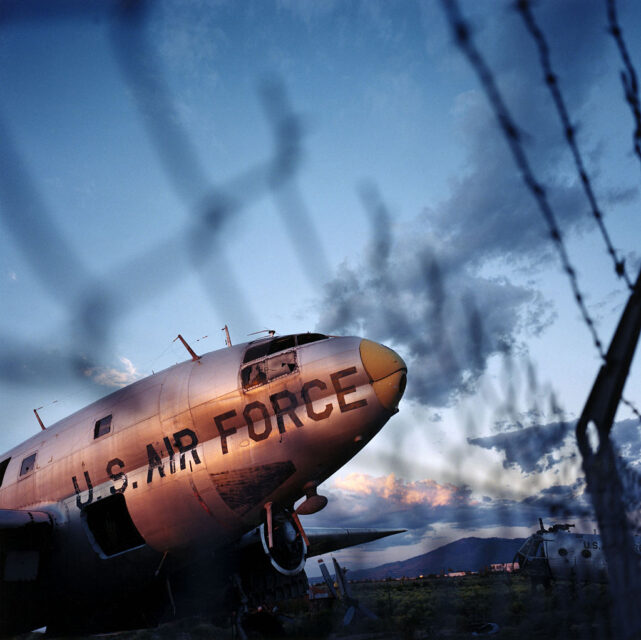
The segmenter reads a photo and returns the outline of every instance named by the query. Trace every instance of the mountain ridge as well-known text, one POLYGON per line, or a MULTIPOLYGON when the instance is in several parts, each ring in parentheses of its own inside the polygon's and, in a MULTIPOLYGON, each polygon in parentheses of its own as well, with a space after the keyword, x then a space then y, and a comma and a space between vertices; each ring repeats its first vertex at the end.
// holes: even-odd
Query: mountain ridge
POLYGON ((492 564, 512 562, 516 552, 524 542, 526 538, 501 538, 495 537, 489 538, 467 537, 446 544, 431 551, 405 560, 386 563, 372 568, 349 571, 347 576, 351 580, 356 580, 410 577, 454 571, 477 571, 492 564))

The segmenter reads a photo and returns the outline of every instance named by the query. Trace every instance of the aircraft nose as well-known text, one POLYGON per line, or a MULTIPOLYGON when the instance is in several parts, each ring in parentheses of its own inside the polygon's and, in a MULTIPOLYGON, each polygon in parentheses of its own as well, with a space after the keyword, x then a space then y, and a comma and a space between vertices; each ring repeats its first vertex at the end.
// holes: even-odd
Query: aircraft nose
POLYGON ((395 411, 405 390, 406 384, 407 365, 395 351, 378 343, 363 338, 360 344, 360 354, 363 365, 370 378, 371 383, 378 399, 385 408, 391 411, 395 411))

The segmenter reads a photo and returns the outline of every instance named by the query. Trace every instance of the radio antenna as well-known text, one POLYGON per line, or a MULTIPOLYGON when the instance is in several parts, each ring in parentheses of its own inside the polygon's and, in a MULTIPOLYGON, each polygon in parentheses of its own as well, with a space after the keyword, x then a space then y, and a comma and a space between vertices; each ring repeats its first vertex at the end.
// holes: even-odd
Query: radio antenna
POLYGON ((225 343, 227 347, 231 347, 232 346, 232 342, 230 336, 229 329, 227 324, 225 324, 225 325, 221 330, 225 332, 225 343))
POLYGON ((190 354, 193 361, 197 361, 200 360, 200 356, 197 355, 182 336, 181 334, 177 334, 179 335, 172 341, 174 342, 179 339, 190 354))
POLYGON ((46 428, 41 419, 38 413, 38 409, 42 409, 43 408, 42 406, 35 409, 33 410, 36 417, 41 428, 41 430, 46 430, 46 428))
POLYGON ((248 336, 257 335, 262 333, 266 333, 271 337, 273 337, 276 333, 276 331, 272 329, 264 329, 258 331, 247 334, 248 336))

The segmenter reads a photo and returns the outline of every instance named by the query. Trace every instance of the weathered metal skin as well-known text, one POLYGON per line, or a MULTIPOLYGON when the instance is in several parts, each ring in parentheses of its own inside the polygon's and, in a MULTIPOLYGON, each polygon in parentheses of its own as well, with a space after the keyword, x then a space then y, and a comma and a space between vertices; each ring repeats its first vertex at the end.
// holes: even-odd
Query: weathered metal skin
MULTIPOLYGON (((10 458, 0 490, 0 509, 28 509, 49 514, 54 522, 52 551, 43 562, 41 586, 51 595, 47 611, 33 612, 33 626, 58 622, 74 610, 80 617, 113 616, 127 594, 148 592, 153 579, 195 564, 213 566, 240 537, 260 523, 266 501, 290 507, 305 494, 304 485, 321 482, 352 458, 381 428, 395 412, 404 388, 404 364, 394 352, 382 404, 360 356, 360 337, 334 337, 287 350, 282 358, 264 366, 282 366, 273 380, 251 386, 240 377, 247 344, 207 353, 198 360, 181 363, 103 398, 36 435, 5 454, 0 461, 10 458), (110 554, 100 547, 86 519, 94 504, 122 493, 129 516, 144 542, 124 552, 110 554), (111 415, 111 432, 94 439, 94 424, 111 415), (20 476, 22 461, 36 452, 35 469, 20 476), (78 603, 100 602, 100 612, 86 610, 81 616, 78 603)), ((385 362, 377 364, 377 379, 385 378, 385 362)))

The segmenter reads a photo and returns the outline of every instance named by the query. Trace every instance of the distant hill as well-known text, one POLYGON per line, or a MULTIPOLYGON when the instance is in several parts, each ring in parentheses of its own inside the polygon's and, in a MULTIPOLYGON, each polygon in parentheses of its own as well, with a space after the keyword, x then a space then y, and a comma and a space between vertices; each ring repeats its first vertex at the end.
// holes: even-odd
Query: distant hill
POLYGON ((348 578, 352 580, 410 577, 452 571, 477 571, 483 567, 491 564, 512 562, 515 554, 526 539, 485 538, 467 537, 450 543, 422 555, 403 561, 384 564, 373 568, 348 572, 348 578))

